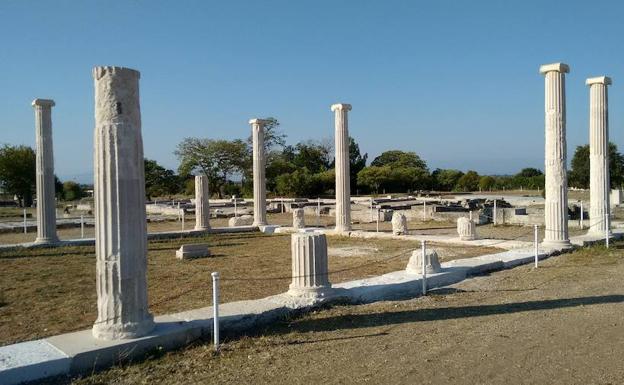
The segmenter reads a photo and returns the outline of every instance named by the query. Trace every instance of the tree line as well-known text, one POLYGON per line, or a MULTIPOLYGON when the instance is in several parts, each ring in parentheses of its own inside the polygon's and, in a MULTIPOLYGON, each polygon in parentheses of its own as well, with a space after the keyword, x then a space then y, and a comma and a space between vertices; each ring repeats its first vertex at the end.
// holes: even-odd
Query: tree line
MULTIPOLYGON (((358 144, 353 138, 349 138, 350 183, 352 194, 400 193, 432 190, 461 192, 512 189, 544 189, 544 176, 541 170, 534 168, 524 168, 514 175, 479 175, 474 169, 464 172, 454 169, 429 169, 427 163, 414 152, 395 150, 385 151, 368 163, 368 154, 362 154, 358 144)), ((253 196, 252 151, 251 137, 244 139, 229 140, 198 138, 186 138, 178 144, 175 153, 180 163, 177 171, 165 168, 154 160, 145 159, 145 177, 147 198, 194 194, 194 173, 207 175, 211 194, 220 197, 235 196, 253 196)), ((268 118, 265 128, 266 184, 268 195, 299 197, 314 197, 334 194, 335 182, 333 141, 329 140, 307 140, 292 145, 286 143, 286 135, 281 131, 279 122, 273 118, 268 118)), ((27 146, 12 146, 6 144, 0 147, 0 188, 3 193, 16 196, 20 205, 30 206, 35 192, 35 151, 27 146)), ((589 188, 589 145, 576 147, 568 174, 570 187, 589 188)), ((609 143, 611 187, 620 187, 624 182, 624 156, 619 153, 615 144, 609 143)), ((72 201, 84 197, 86 186, 70 181, 61 182, 55 179, 58 200, 72 201)))

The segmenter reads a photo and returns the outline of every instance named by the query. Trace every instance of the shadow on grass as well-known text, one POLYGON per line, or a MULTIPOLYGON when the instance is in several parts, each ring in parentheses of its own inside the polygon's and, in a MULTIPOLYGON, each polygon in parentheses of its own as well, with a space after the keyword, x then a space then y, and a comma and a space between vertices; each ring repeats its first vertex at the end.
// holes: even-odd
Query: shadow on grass
POLYGON ((290 331, 307 332, 315 332, 385 326, 416 322, 444 320, 507 314, 535 311, 559 309, 601 304, 612 304, 624 302, 624 295, 598 296, 522 302, 504 304, 434 308, 405 311, 343 315, 319 319, 299 319, 290 324, 290 331))

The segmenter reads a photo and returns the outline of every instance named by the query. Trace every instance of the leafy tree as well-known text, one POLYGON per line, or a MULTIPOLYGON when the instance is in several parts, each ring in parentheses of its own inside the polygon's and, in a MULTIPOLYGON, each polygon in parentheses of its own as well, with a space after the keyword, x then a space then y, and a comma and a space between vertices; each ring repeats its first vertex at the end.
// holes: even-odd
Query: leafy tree
POLYGON ((72 201, 80 199, 84 196, 84 191, 81 186, 77 183, 73 181, 67 181, 62 184, 63 198, 66 201, 72 201))
POLYGON ((465 174, 461 177, 459 179, 455 188, 460 191, 473 191, 477 190, 479 186, 480 178, 479 174, 475 171, 470 170, 465 174))
MULTIPOLYGON (((569 173, 569 182, 570 186, 580 188, 589 188, 590 174, 590 152, 589 145, 585 145, 581 146, 577 146, 571 162, 572 169, 569 173)), ((609 143, 609 163, 611 187, 620 186, 624 183, 624 158, 622 154, 618 152, 617 146, 613 143, 609 143)))
POLYGON ((175 153, 181 163, 178 170, 180 174, 189 174, 193 172, 200 172, 208 177, 211 191, 218 192, 220 199, 223 195, 222 188, 228 180, 228 177, 236 173, 241 174, 244 178, 246 171, 251 167, 251 157, 248 151, 247 145, 241 140, 219 140, 195 138, 186 138, 179 144, 175 153))
POLYGON ((376 166, 381 167, 385 166, 400 167, 413 167, 423 169, 427 169, 427 165, 425 161, 420 158, 416 153, 412 152, 406 152, 398 150, 389 150, 391 151, 386 151, 377 157, 371 162, 371 166, 376 166))
POLYGON ((518 177, 522 177, 527 178, 539 176, 543 175, 542 171, 538 169, 534 168, 524 168, 517 174, 515 175, 518 177))
POLYGON ((358 174, 358 185, 366 187, 371 191, 378 193, 381 186, 389 180, 390 180, 390 175, 392 170, 390 166, 369 166, 361 170, 358 174))
POLYGON ((153 197, 163 196, 175 194, 181 191, 181 178, 176 175, 173 170, 167 169, 157 163, 155 160, 146 159, 144 160, 145 174, 145 187, 147 200, 149 200, 153 197))
POLYGON ((436 190, 443 191, 450 191, 454 190, 459 180, 464 174, 462 171, 453 169, 437 169, 432 172, 433 185, 436 190))
POLYGON ((28 206, 32 205, 34 192, 36 183, 36 155, 33 149, 27 146, 19 146, 3 145, 0 149, 0 188, 6 193, 17 196, 20 206, 28 206))
POLYGON ((490 176, 482 176, 479 181, 479 188, 484 191, 492 189, 495 186, 496 180, 494 177, 490 176))

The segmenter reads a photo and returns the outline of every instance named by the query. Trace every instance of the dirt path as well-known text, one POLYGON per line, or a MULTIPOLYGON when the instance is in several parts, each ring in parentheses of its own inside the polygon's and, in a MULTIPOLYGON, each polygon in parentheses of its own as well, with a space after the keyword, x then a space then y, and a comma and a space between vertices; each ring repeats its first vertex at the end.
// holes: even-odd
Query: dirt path
POLYGON ((426 297, 402 302, 387 302, 361 306, 341 307, 316 312, 259 332, 258 336, 244 338, 228 343, 220 356, 213 356, 209 342, 138 364, 112 370, 75 382, 79 384, 113 383, 118 384, 150 383, 185 384, 194 383, 253 384, 357 384, 361 383, 388 384, 621 384, 624 380, 624 260, 621 249, 593 248, 546 260, 537 271, 527 266, 465 281, 449 289, 439 290, 426 297))

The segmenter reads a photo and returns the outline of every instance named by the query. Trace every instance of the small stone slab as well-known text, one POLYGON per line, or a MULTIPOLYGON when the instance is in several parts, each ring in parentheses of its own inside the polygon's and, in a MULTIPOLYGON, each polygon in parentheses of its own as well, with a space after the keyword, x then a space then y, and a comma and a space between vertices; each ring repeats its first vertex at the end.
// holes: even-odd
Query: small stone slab
POLYGON ((71 360, 68 356, 45 340, 36 340, 0 347, 0 384, 16 384, 28 381, 34 381, 49 377, 65 374, 69 372, 71 360))
POLYGON ((210 252, 207 244, 187 244, 181 246, 176 252, 176 258, 183 260, 188 259, 200 258, 205 257, 210 257, 210 252))
POLYGON ((234 217, 230 218, 228 222, 229 227, 245 226, 249 226, 253 224, 254 220, 253 216, 247 215, 241 215, 243 216, 234 217))

